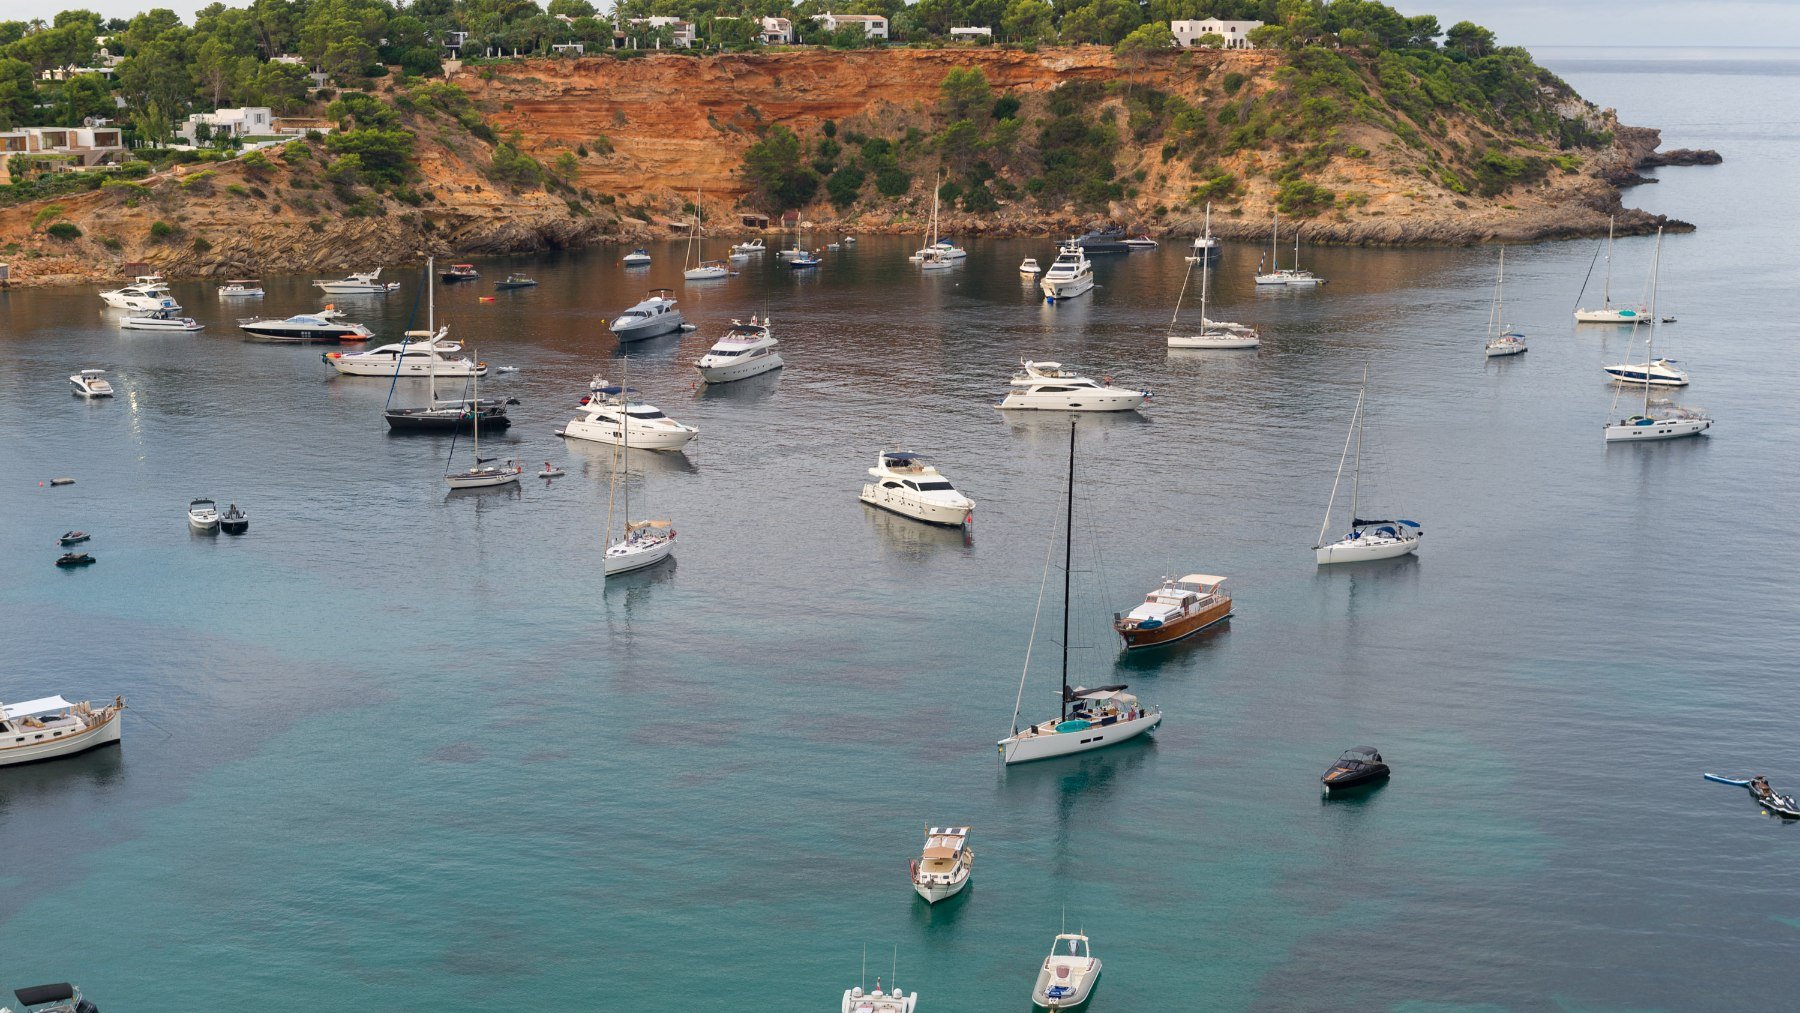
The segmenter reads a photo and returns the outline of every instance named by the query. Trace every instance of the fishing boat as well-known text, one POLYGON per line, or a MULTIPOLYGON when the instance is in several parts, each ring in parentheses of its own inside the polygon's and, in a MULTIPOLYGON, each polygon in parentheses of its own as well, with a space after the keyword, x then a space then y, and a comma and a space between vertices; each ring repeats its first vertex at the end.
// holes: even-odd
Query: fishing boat
POLYGON ((438 276, 443 283, 448 284, 477 280, 480 276, 479 272, 473 264, 453 264, 438 276))
MULTIPOLYGON (((1580 300, 1585 294, 1585 289, 1592 272, 1592 263, 1577 300, 1577 307, 1574 311, 1575 323, 1632 324, 1642 322, 1650 315, 1650 309, 1643 305, 1614 307, 1610 298, 1614 237, 1614 218, 1609 216, 1609 231, 1604 247, 1606 265, 1602 307, 1598 309, 1580 308, 1580 300)), ((1601 252, 1597 247, 1596 256, 1601 252)))
POLYGON ((496 290, 511 290, 538 286, 538 281, 527 276, 515 273, 496 283, 496 290))
POLYGON ((1487 334, 1483 356, 1490 358, 1521 354, 1528 350, 1524 335, 1509 328, 1504 322, 1504 308, 1503 295, 1505 248, 1499 250, 1499 259, 1496 284, 1491 302, 1487 334))
POLYGON ((697 190, 694 204, 695 210, 693 225, 684 262, 684 279, 689 280, 713 280, 727 278, 730 274, 729 264, 725 261, 707 261, 699 259, 697 248, 700 242, 701 214, 701 193, 697 190))
MULTIPOLYGON (((459 432, 471 429, 478 424, 494 432, 510 427, 506 401, 495 399, 484 401, 468 398, 440 399, 437 394, 438 365, 445 358, 445 354, 426 354, 423 360, 427 365, 428 403, 421 407, 396 407, 391 404, 392 392, 390 388, 390 403, 383 411, 384 419, 391 432, 459 432)), ((406 344, 416 339, 422 345, 429 345, 447 333, 447 327, 435 331, 435 290, 427 283, 428 316, 427 327, 424 331, 408 331, 398 355, 399 362, 408 364, 406 344)), ((432 260, 427 258, 426 281, 430 279, 432 260)))
POLYGON ((1003 410, 1106 411, 1125 411, 1139 409, 1153 396, 1150 390, 1134 390, 1115 386, 1111 377, 1104 377, 1099 382, 1066 369, 1058 362, 1022 360, 1020 370, 1013 375, 1010 389, 996 405, 1003 410))
POLYGON ((308 314, 298 314, 285 318, 240 318, 238 327, 247 335, 245 340, 278 343, 321 343, 340 344, 364 341, 373 336, 373 332, 363 324, 341 320, 341 314, 334 310, 308 314))
POLYGON ((68 569, 87 566, 96 562, 95 558, 85 552, 71 552, 61 555, 55 562, 56 567, 68 569))
POLYGON ((620 342, 644 340, 680 330, 685 323, 671 289, 660 288, 649 291, 641 301, 621 313, 607 325, 620 342))
POLYGON ((158 309, 142 312, 135 311, 122 318, 119 325, 122 329, 134 330, 157 331, 192 332, 203 330, 205 326, 192 318, 178 315, 175 310, 165 309, 158 309))
POLYGON ((230 535, 241 535, 247 531, 249 522, 248 515, 234 503, 229 505, 227 510, 220 517, 220 528, 223 533, 230 535))
POLYGON ((8 766, 66 757, 121 741, 123 699, 116 697, 114 703, 96 709, 88 701, 70 702, 59 695, 0 706, 0 766, 8 766))
POLYGON ((1301 269, 1299 265, 1300 228, 1295 228, 1294 265, 1290 268, 1281 268, 1279 264, 1278 239, 1279 218, 1276 214, 1272 230, 1271 251, 1270 255, 1271 271, 1267 273, 1257 273, 1254 278, 1255 285, 1265 287, 1311 287, 1325 284, 1326 280, 1309 271, 1301 269))
POLYGON ((262 297, 265 293, 262 283, 258 280, 252 279, 233 279, 221 284, 217 291, 217 295, 221 298, 256 297, 262 297))
POLYGON ((863 486, 860 499, 864 503, 927 523, 949 526, 962 526, 972 522, 973 501, 960 493, 935 467, 925 463, 920 455, 905 451, 884 451, 878 455, 877 465, 868 469, 871 480, 863 486))
POLYGON ((1608 421, 1604 427, 1604 442, 1643 442, 1695 436, 1708 431, 1713 421, 1704 409, 1677 404, 1667 399, 1653 399, 1651 395, 1656 382, 1653 372, 1658 363, 1667 361, 1655 358, 1654 346, 1658 325, 1654 311, 1658 282, 1662 233, 1659 228, 1652 264, 1651 303, 1645 349, 1650 361, 1641 367, 1643 396, 1641 411, 1617 421, 1608 421))
MULTIPOLYGON (((670 519, 631 520, 629 468, 629 452, 633 427, 627 424, 619 426, 619 443, 613 459, 605 537, 611 538, 615 499, 620 499, 622 527, 620 539, 607 545, 603 555, 603 577, 609 577, 654 566, 671 555, 677 535, 670 519)), ((621 405, 629 406, 629 360, 627 356, 619 396, 621 405)))
MULTIPOLYGON (((1118 744, 1154 730, 1162 723, 1162 711, 1142 704, 1123 684, 1090 688, 1069 685, 1069 630, 1071 591, 1076 420, 1071 419, 1065 512, 1061 655, 1061 684, 1059 716, 1020 729, 1018 724, 1031 653, 1028 645, 1010 735, 996 743, 1002 762, 1009 765, 1088 751, 1118 744)), ((1035 643, 1038 622, 1034 619, 1031 642, 1035 643)), ((1048 564, 1043 577, 1048 581, 1048 564)))
POLYGON ((1232 598, 1221 590, 1226 577, 1203 574, 1189 574, 1178 579, 1164 577, 1158 587, 1147 594, 1144 602, 1127 613, 1114 615, 1113 627, 1129 649, 1160 646, 1176 642, 1226 620, 1233 614, 1232 598))
POLYGON ((648 251, 642 248, 637 248, 621 258, 621 262, 624 266, 631 267, 647 266, 652 262, 652 258, 648 251))
POLYGON ((1314 548, 1317 565, 1363 562, 1396 557, 1416 552, 1422 542, 1422 529, 1416 521, 1401 519, 1365 519, 1360 516, 1360 486, 1366 413, 1367 369, 1359 394, 1318 541, 1314 548), (1352 521, 1349 531, 1340 539, 1327 543, 1326 539, 1343 471, 1349 458, 1353 440, 1355 449, 1352 501, 1352 521))
MULTIPOLYGON (((444 476, 445 483, 453 490, 488 488, 517 483, 523 472, 522 465, 510 460, 498 467, 488 465, 494 458, 483 459, 479 449, 480 416, 477 412, 471 423, 472 447, 472 464, 467 470, 448 473, 444 476)), ((479 404, 479 374, 471 377, 474 403, 479 404)), ((452 458, 455 448, 453 439, 451 449, 452 458)))
POLYGON ((103 378, 107 371, 100 369, 83 369, 69 377, 74 395, 91 399, 114 396, 114 391, 109 382, 103 378))
POLYGON ((217 533, 221 522, 221 517, 214 501, 206 498, 198 498, 191 501, 187 513, 189 525, 194 531, 202 533, 217 533))
POLYGON ((1053 303, 1082 295, 1092 290, 1094 283, 1092 268, 1086 256, 1086 250, 1077 243, 1071 242, 1061 246, 1057 256, 1040 281, 1039 286, 1047 301, 1053 303))
POLYGON ((1050 954, 1044 960, 1033 989, 1032 1000, 1035 1007, 1052 1010, 1075 1009, 1091 999, 1102 970, 1101 961, 1092 955, 1089 938, 1084 934, 1061 933, 1054 938, 1050 954))
POLYGON ((710 384, 741 380, 783 367, 784 363, 778 350, 780 343, 772 334, 771 320, 753 315, 748 325, 734 319, 725 335, 716 341, 694 364, 702 380, 710 384))
POLYGON ((1390 776, 1390 769, 1377 749, 1367 746, 1359 746, 1346 750, 1340 757, 1320 778, 1326 791, 1343 790, 1385 780, 1390 776))
POLYGON ((969 827, 928 827, 921 856, 909 864, 910 877, 915 892, 929 903, 935 903, 961 893, 972 875, 973 852, 968 846, 969 827))
POLYGON ((354 272, 341 279, 325 280, 316 280, 312 283, 328 295, 357 295, 384 294, 397 290, 400 286, 398 282, 389 282, 385 283, 380 281, 381 268, 368 272, 354 272))
MULTIPOLYGON (((1211 321, 1207 316, 1210 270, 1203 259, 1189 258, 1187 270, 1166 337, 1167 347, 1179 349, 1247 350, 1258 348, 1261 337, 1255 329, 1241 323, 1211 321), (1183 299, 1195 264, 1199 264, 1202 276, 1201 295, 1201 327, 1197 333, 1177 333, 1176 328, 1183 299)), ((1210 239, 1210 202, 1206 208, 1205 238, 1210 239)))

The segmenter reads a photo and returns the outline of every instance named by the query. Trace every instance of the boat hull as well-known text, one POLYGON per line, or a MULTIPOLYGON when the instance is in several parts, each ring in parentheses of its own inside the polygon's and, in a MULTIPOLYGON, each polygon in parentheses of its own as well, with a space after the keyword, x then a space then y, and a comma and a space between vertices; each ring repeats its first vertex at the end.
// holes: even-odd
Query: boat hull
POLYGON ((1375 770, 1359 772, 1353 775, 1333 780, 1320 779, 1325 792, 1342 791, 1362 787, 1388 780, 1390 776, 1390 771, 1385 765, 1375 770))
POLYGON ((1484 350, 1485 357, 1490 358, 1516 355, 1524 353, 1528 350, 1527 346, 1521 342, 1502 342, 1487 345, 1484 350))
POLYGON ((1168 347, 1178 349, 1200 349, 1243 350, 1259 348, 1260 337, 1244 335, 1203 333, 1196 335, 1170 335, 1167 339, 1168 347))
POLYGON ((722 366, 711 366, 696 364, 696 368, 703 381, 709 383, 721 383, 745 379, 784 367, 784 362, 778 353, 772 353, 768 355, 751 358, 745 357, 746 361, 738 361, 722 366))
POLYGON ((327 360, 340 375, 391 378, 395 376, 429 378, 434 374, 440 379, 466 378, 470 376, 487 376, 486 364, 462 362, 439 362, 434 369, 430 362, 408 361, 402 359, 397 367, 394 358, 360 359, 353 354, 339 355, 329 352, 327 360))
MULTIPOLYGON (((572 420, 557 434, 565 437, 618 446, 626 446, 621 428, 616 422, 603 418, 591 421, 584 419, 572 420)), ((633 427, 630 433, 629 449, 676 451, 682 449, 698 432, 685 428, 678 431, 633 427)))
POLYGON ((21 745, 0 747, 0 767, 47 761, 75 755, 98 747, 120 743, 122 733, 122 713, 115 713, 104 722, 78 733, 51 740, 35 740, 21 745))
POLYGON ((1361 538, 1353 540, 1345 540, 1319 547, 1315 550, 1317 565, 1328 565, 1372 561, 1397 557, 1417 552, 1423 538, 1415 536, 1406 538, 1390 539, 1361 538))
POLYGON ((1123 623, 1114 626, 1128 650, 1166 645, 1184 639, 1227 619, 1232 615, 1232 602, 1228 599, 1204 608, 1190 615, 1147 629, 1141 626, 1126 627, 1123 623))
POLYGON ((1711 427, 1711 419, 1681 419, 1677 420, 1658 420, 1645 425, 1634 425, 1619 423, 1609 424, 1605 427, 1604 442, 1638 442, 1673 439, 1700 435, 1711 427))
POLYGON ((620 327, 616 321, 609 327, 620 342, 644 340, 679 331, 683 324, 683 319, 679 313, 670 313, 620 327))
MULTIPOLYGON (((1069 1010, 1084 1006, 1092 997, 1102 970, 1101 962, 1096 959, 1087 971, 1064 982, 1058 981, 1049 965, 1041 969, 1033 994, 1034 1009, 1059 1010, 1069 1010), (1062 982, 1073 990, 1069 994, 1053 999, 1047 997, 1048 988, 1062 982)), ((1054 955, 1049 959, 1053 961, 1057 959, 1054 955)))
POLYGON ((1673 387, 1688 386, 1689 380, 1684 373, 1671 375, 1654 373, 1650 374, 1647 381, 1644 372, 1640 369, 1635 369, 1624 367, 1604 367, 1605 374, 1614 381, 1629 386, 1641 387, 1647 385, 1661 387, 1673 387))
POLYGON ((445 475, 446 484, 453 490, 497 487, 518 482, 522 474, 522 470, 499 468, 485 468, 445 475))
POLYGON ((674 536, 642 546, 628 546, 622 543, 607 548, 603 562, 604 574, 609 577, 640 570, 657 564, 670 557, 674 544, 674 536))
MULTIPOLYGON (((455 433, 472 431, 475 417, 469 412, 448 412, 425 409, 395 409, 383 413, 390 431, 413 433, 455 433)), ((507 429, 512 421, 503 413, 494 411, 481 413, 480 426, 483 431, 507 429)))
POLYGON ((1064 280, 1043 279, 1040 284, 1040 288, 1046 298, 1054 301, 1072 298, 1088 293, 1095 286, 1091 275, 1064 280))
POLYGON ((867 504, 912 519, 932 524, 951 527, 961 527, 970 520, 974 503, 968 501, 958 504, 936 504, 917 499, 917 493, 910 496, 903 495, 874 483, 864 484, 860 500, 867 504))
POLYGON ((246 335, 245 341, 258 341, 270 343, 306 343, 339 344, 346 341, 357 342, 367 340, 368 335, 346 328, 315 328, 289 329, 265 327, 254 324, 246 324, 239 327, 246 335))
POLYGON ((1099 749, 1125 742, 1152 731, 1160 725, 1163 716, 1159 710, 1132 720, 1116 722, 1110 725, 1094 725, 1078 731, 1032 734, 1022 733, 999 741, 998 746, 1004 764, 1009 765, 1046 759, 1099 749))
POLYGON ((1136 410, 1145 404, 1146 395, 1141 392, 1125 392, 1114 394, 1098 392, 1091 394, 1037 394, 1013 392, 1005 396, 998 406, 1001 410, 1095 411, 1099 412, 1136 410))
POLYGON ((948 884, 921 884, 915 880, 913 884, 916 893, 928 903, 933 904, 958 895, 967 885, 970 877, 964 876, 963 878, 948 884))
POLYGON ((1643 311, 1603 309, 1604 310, 1575 310, 1574 320, 1578 323, 1626 324, 1647 323, 1651 320, 1647 311, 1643 311))
POLYGON ((201 518, 190 515, 188 519, 190 527, 193 531, 208 534, 216 534, 219 530, 221 522, 217 515, 207 518, 201 518))
POLYGON ((695 268, 684 271, 684 280, 714 280, 727 278, 730 274, 727 268, 695 268))

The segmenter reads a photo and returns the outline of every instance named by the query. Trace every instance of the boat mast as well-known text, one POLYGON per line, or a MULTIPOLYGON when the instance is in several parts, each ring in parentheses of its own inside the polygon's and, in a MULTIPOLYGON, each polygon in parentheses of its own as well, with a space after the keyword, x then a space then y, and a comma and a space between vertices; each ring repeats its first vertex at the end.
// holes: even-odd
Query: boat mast
POLYGON ((1202 318, 1201 329, 1203 334, 1207 331, 1208 321, 1206 312, 1208 297, 1209 256, 1211 252, 1210 237, 1210 202, 1206 204, 1205 223, 1205 236, 1208 241, 1206 249, 1202 252, 1200 262, 1202 273, 1202 281, 1201 304, 1202 318))
POLYGON ((1611 264, 1613 245, 1615 219, 1609 215, 1609 230, 1606 255, 1606 270, 1603 309, 1610 309, 1610 290, 1611 264))
POLYGON ((1349 456, 1351 441, 1356 431, 1357 421, 1361 413, 1363 395, 1366 394, 1366 376, 1365 379, 1365 390, 1359 394, 1359 399, 1346 435, 1346 441, 1340 459, 1328 505, 1326 514, 1322 523, 1320 535, 1315 549, 1324 545, 1334 506, 1336 494, 1341 484, 1342 470, 1349 456))
POLYGON ((1651 392, 1651 368, 1655 361, 1653 350, 1658 321, 1656 308, 1659 285, 1660 254, 1662 238, 1662 227, 1658 228, 1657 241, 1653 257, 1650 304, 1650 331, 1647 340, 1647 359, 1644 370, 1644 405, 1643 414, 1648 417, 1651 392))
POLYGON ((1277 211, 1273 217, 1272 226, 1271 249, 1271 259, 1270 272, 1274 273, 1279 271, 1278 241, 1279 216, 1277 211))
POLYGON ((1368 378, 1368 369, 1365 365, 1365 375, 1356 410, 1356 447, 1355 470, 1353 482, 1353 513, 1352 527, 1354 528, 1359 519, 1360 463, 1363 448, 1364 418, 1364 410, 1366 402, 1366 390, 1368 378))
POLYGON ((625 473, 622 497, 624 520, 623 536, 628 536, 630 527, 629 492, 629 427, 630 421, 629 356, 624 357, 620 396, 621 402, 621 429, 622 447, 621 460, 625 473))
POLYGON ((935 247, 938 239, 939 208, 941 185, 941 170, 934 178, 934 199, 932 215, 930 225, 930 241, 927 248, 935 247))
POLYGON ((1300 268, 1299 254, 1300 248, 1300 237, 1301 227, 1297 227, 1295 234, 1295 250, 1294 255, 1293 270, 1298 272, 1300 268))
POLYGON ((700 191, 697 187, 695 203, 695 215, 689 243, 684 266, 691 262, 698 267, 698 262, 694 260, 695 249, 700 223, 700 191))
MULTIPOLYGON (((425 280, 428 296, 428 334, 435 334, 435 308, 434 257, 428 255, 427 268, 425 280)), ((437 357, 434 349, 430 357, 428 377, 429 377, 430 408, 437 408, 437 401, 435 383, 437 357)))
POLYGON ((479 470, 481 463, 479 452, 479 366, 478 350, 471 349, 472 372, 471 377, 474 410, 471 417, 472 423, 474 462, 472 470, 479 470))
POLYGON ((1073 504, 1076 420, 1071 418, 1065 518, 1065 553, 1062 637, 1062 691, 1059 706, 1062 719, 1067 718, 1070 596, 1071 586, 1073 504))

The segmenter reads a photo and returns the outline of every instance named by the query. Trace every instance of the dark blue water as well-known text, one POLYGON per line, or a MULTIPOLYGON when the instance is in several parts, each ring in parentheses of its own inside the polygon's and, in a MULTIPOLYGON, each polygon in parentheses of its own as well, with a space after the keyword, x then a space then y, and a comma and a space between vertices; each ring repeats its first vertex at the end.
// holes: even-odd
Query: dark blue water
MULTIPOLYGON (((89 289, 0 294, 0 606, 1 696, 129 697, 124 748, 0 774, 0 984, 74 979, 106 1008, 695 1009, 724 996, 764 1009, 830 1008, 868 954, 937 1011, 1023 1008, 1038 961, 1063 919, 1088 931, 1107 968, 1094 1008, 1776 1008, 1789 1004, 1780 974, 1800 940, 1796 835, 1701 770, 1800 782, 1793 742, 1796 570, 1791 247, 1796 125, 1777 123, 1800 97, 1800 61, 1779 52, 1755 70, 1657 53, 1545 53, 1551 67, 1629 122, 1663 124, 1668 145, 1719 147, 1724 166, 1667 170, 1627 199, 1702 226, 1665 242, 1660 350, 1683 361, 1718 425, 1702 440, 1606 449, 1599 430, 1614 401, 1598 367, 1633 350, 1625 333, 1568 323, 1594 244, 1546 244, 1508 254, 1508 314, 1532 342, 1522 359, 1482 362, 1494 251, 1306 250, 1328 289, 1280 296, 1252 291, 1253 248, 1227 250, 1211 315, 1263 328, 1256 354, 1169 354, 1162 339, 1184 268, 1178 248, 1104 262, 1095 296, 1050 309, 1013 272, 1048 243, 974 241, 965 267, 927 278, 905 265, 906 241, 869 238, 806 276, 765 264, 721 285, 680 285, 678 244, 632 275, 608 252, 481 264, 488 280, 528 269, 543 285, 481 305, 473 285, 441 292, 438 316, 492 364, 520 366, 482 389, 523 401, 490 452, 564 464, 568 478, 480 496, 444 493, 448 440, 388 437, 379 418, 388 383, 336 377, 310 349, 243 344, 207 287, 174 288, 209 329, 198 337, 118 332, 89 289), (1059 520, 1065 422, 991 408, 1020 356, 1057 358, 1157 391, 1144 414, 1082 420, 1073 651, 1077 679, 1126 682, 1169 715, 1153 741, 1005 771, 992 749, 1009 724, 1044 562, 1059 520), (682 456, 632 454, 633 504, 676 519, 676 563, 610 583, 599 577, 611 453, 553 437, 592 373, 622 368, 601 320, 665 283, 701 330, 633 349, 632 385, 703 434, 682 456), (1364 367, 1372 379, 1364 506, 1418 518, 1428 534, 1420 558, 1321 572, 1310 556, 1364 367), (1239 609, 1227 630, 1161 654, 1123 658, 1104 627, 1165 573, 1228 573, 1239 609), (927 453, 979 503, 969 538, 870 511, 854 498, 876 450, 902 444, 927 453), (733 316, 773 313, 788 370, 697 392, 688 365, 733 316), (963 897, 927 910, 904 879, 927 823, 973 823, 976 881, 963 897), (1389 786, 1350 802, 1321 802, 1315 778, 1341 749, 1378 745, 1397 769, 1389 786), (243 539, 190 536, 182 512, 197 494, 241 503, 253 518, 243 539), (69 397, 65 376, 84 365, 108 368, 121 397, 92 405, 69 397), (90 570, 55 571, 54 535, 74 526, 96 533, 90 570)), ((342 305, 392 336, 420 309, 412 276, 397 296, 342 305)), ((1042 639, 1025 696, 1028 717, 1054 708, 1055 648, 1042 639)), ((1642 288, 1652 241, 1618 243, 1616 289, 1642 288)), ((270 279, 269 312, 311 308, 307 279, 270 279)))

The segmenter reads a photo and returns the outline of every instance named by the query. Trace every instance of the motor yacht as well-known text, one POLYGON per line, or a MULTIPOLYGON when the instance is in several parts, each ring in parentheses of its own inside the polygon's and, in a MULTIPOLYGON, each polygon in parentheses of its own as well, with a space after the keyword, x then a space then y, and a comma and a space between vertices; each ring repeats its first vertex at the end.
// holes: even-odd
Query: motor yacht
POLYGON ((316 280, 312 283, 328 295, 353 295, 384 294, 397 290, 400 286, 398 282, 383 282, 379 280, 381 269, 370 272, 354 272, 341 279, 331 280, 316 280))
POLYGON ((260 280, 248 279, 234 279, 226 282, 219 286, 217 293, 220 298, 245 297, 261 297, 266 294, 260 280))
POLYGON ((205 326, 190 317, 178 316, 174 310, 161 309, 145 312, 132 312, 122 319, 119 326, 123 329, 137 330, 191 332, 203 330, 205 326))
POLYGON ((712 345, 694 364, 704 382, 721 383, 744 379, 784 367, 783 359, 777 350, 780 343, 771 333, 771 321, 753 316, 748 325, 734 319, 727 333, 712 345))
POLYGON ((596 376, 591 397, 583 400, 582 417, 571 420, 556 435, 608 444, 648 450, 678 451, 698 434, 697 428, 679 423, 654 406, 629 398, 632 393, 621 386, 609 385, 596 376))
POLYGON ((877 465, 868 469, 871 480, 863 486, 860 498, 864 503, 924 522, 948 526, 963 526, 971 521, 974 501, 961 494, 936 468, 925 463, 920 455, 904 451, 892 451, 879 454, 877 465))
POLYGON ((246 340, 276 343, 347 343, 365 341, 373 336, 373 332, 364 325, 339 319, 343 315, 335 310, 309 314, 299 314, 285 318, 241 318, 238 327, 247 335, 246 340))
POLYGON ((54 563, 59 568, 72 568, 83 567, 94 564, 97 560, 86 552, 75 553, 71 552, 60 556, 54 563))
POLYGON ((477 280, 480 276, 479 272, 474 265, 465 263, 452 265, 444 271, 439 273, 441 283, 449 284, 477 280))
POLYGON ((221 522, 221 516, 214 501, 204 498, 191 500, 187 513, 189 524, 193 530, 204 533, 217 533, 221 522))
POLYGON ((1086 293, 1094 287, 1093 273, 1084 248, 1076 243, 1068 243, 1061 247, 1057 257, 1040 282, 1040 287, 1047 300, 1053 302, 1078 296, 1086 293))
POLYGON ((97 709, 85 701, 72 703, 59 695, 0 706, 0 767, 71 756, 101 746, 119 742, 122 731, 122 713, 125 707, 122 697, 97 709))
POLYGON ((1019 274, 1029 276, 1035 276, 1042 273, 1042 269, 1038 261, 1034 258, 1027 257, 1023 260, 1019 267, 1019 274))
POLYGON ((1190 263, 1205 263, 1218 260, 1220 253, 1219 239, 1208 235, 1194 237, 1190 248, 1190 252, 1184 259, 1190 263))
POLYGON ((620 342, 643 340, 680 330, 685 323, 670 289, 660 288, 652 290, 637 304, 622 312, 609 323, 609 328, 620 342))
POLYGON ((446 340, 447 327, 441 327, 434 335, 423 332, 408 332, 408 340, 359 352, 326 352, 322 359, 342 375, 381 377, 451 377, 486 376, 488 365, 461 354, 462 347, 459 343, 446 340))
POLYGON ((114 390, 108 381, 103 378, 106 371, 101 369, 84 369, 69 377, 75 395, 91 399, 114 396, 114 390))
POLYGON ((159 293, 167 293, 169 288, 166 278, 159 273, 155 272, 147 275, 134 276, 133 285, 148 292, 159 293))
POLYGON ((140 286, 134 285, 99 293, 102 300, 110 307, 143 312, 164 311, 176 312, 181 309, 180 304, 166 294, 166 290, 153 290, 140 286))
POLYGON ((1619 364, 1603 366, 1604 373, 1616 382, 1637 386, 1658 386, 1669 387, 1686 386, 1690 383, 1688 373, 1677 366, 1674 360, 1658 357, 1649 362, 1619 364))
POLYGON ((1220 589, 1226 577, 1201 574, 1190 574, 1177 579, 1164 577, 1159 586, 1146 595, 1144 602, 1125 614, 1115 614, 1113 625, 1128 649, 1155 647, 1179 641, 1227 619, 1233 614, 1232 598, 1220 589))
POLYGON ((241 535, 247 531, 249 522, 247 513, 243 511, 234 503, 229 505, 226 511, 220 515, 220 528, 223 533, 230 535, 241 535))
POLYGON ((902 993, 896 984, 885 991, 878 977, 875 989, 866 993, 860 985, 844 991, 840 1013, 915 1013, 918 1001, 918 992, 902 993))
POLYGON ((930 904, 956 895, 962 891, 970 879, 974 855, 967 842, 970 827, 928 827, 921 857, 910 863, 910 875, 914 890, 930 904))
POLYGON ((729 250, 735 254, 756 254, 766 252, 766 247, 762 238, 754 238, 734 245, 729 250))
POLYGON ((1134 237, 1126 238, 1123 242, 1132 251, 1157 249, 1159 245, 1158 241, 1144 234, 1134 237))
POLYGON ((621 258, 621 263, 627 267, 647 266, 653 261, 651 256, 644 248, 638 248, 621 258))
POLYGON ((1153 395, 1147 390, 1133 390, 1115 386, 1109 376, 1098 382, 1063 368, 1060 363, 1022 360, 1022 367, 1011 379, 1012 388, 998 403, 998 408, 1068 411, 1127 411, 1142 407, 1153 395))
POLYGON ((1032 1001, 1036 1007, 1052 1010, 1074 1009, 1091 999, 1102 969, 1100 960, 1092 956, 1088 937, 1083 934, 1062 933, 1055 937, 1050 954, 1043 963, 1032 994, 1032 1001))
POLYGON ((1087 254, 1093 255, 1130 253, 1132 247, 1125 237, 1122 229, 1109 228, 1091 230, 1074 240, 1073 244, 1078 246, 1087 254))

